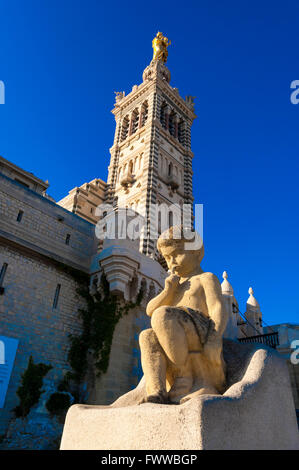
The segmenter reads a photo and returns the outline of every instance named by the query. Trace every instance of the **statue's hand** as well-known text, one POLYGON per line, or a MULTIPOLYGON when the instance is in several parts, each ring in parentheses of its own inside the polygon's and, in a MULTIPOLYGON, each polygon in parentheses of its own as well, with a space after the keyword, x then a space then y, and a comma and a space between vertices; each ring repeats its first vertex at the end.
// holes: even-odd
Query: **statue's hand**
POLYGON ((175 274, 171 274, 167 279, 166 277, 165 284, 165 290, 168 291, 172 291, 178 287, 180 279, 180 277, 175 274))

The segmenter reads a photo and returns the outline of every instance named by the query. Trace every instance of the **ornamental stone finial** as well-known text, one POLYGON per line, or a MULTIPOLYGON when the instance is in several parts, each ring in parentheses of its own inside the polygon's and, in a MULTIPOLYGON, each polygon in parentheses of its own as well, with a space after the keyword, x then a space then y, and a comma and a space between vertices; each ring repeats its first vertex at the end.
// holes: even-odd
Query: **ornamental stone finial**
POLYGON ((125 97, 125 93, 124 91, 122 92, 114 92, 116 96, 115 95, 115 99, 116 103, 118 103, 125 97))
POLYGON ((228 279, 228 275, 226 271, 224 271, 222 277, 223 277, 223 281, 221 285, 223 295, 224 294, 231 295, 235 294, 234 293, 233 289, 231 285, 227 279, 228 279))
POLYGON ((253 294, 254 294, 253 288, 251 286, 248 291, 249 295, 249 297, 247 301, 247 307, 248 305, 250 306, 258 309, 260 308, 259 305, 258 301, 256 299, 253 294))

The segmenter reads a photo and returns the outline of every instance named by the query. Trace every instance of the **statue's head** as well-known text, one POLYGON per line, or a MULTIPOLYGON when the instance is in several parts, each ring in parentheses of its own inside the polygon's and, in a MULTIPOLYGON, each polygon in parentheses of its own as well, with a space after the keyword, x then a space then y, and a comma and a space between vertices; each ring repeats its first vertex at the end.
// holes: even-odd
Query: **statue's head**
POLYGON ((193 272, 200 264, 204 255, 204 248, 202 239, 198 233, 180 225, 171 227, 162 233, 159 238, 157 243, 157 247, 159 251, 165 259, 170 271, 180 276, 187 276, 189 272, 193 272))

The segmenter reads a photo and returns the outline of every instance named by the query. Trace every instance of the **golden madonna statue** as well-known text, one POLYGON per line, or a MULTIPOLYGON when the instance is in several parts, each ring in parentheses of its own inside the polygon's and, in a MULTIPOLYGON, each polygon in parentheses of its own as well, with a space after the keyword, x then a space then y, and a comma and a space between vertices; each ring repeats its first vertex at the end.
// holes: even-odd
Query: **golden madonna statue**
POLYGON ((154 51, 153 56, 153 60, 161 60, 165 63, 166 63, 168 54, 167 48, 171 43, 171 41, 168 41, 168 38, 163 36, 162 32, 158 32, 156 36, 153 40, 152 42, 152 46, 154 51))

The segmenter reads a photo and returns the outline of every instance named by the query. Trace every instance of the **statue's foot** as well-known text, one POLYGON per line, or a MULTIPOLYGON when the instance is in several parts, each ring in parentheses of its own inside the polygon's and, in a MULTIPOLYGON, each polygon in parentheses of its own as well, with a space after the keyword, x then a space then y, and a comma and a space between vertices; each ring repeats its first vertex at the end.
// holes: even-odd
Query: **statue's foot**
POLYGON ((168 395, 166 392, 158 392, 158 393, 147 396, 144 398, 143 399, 139 404, 148 403, 167 404, 169 404, 168 395))
POLYGON ((205 386, 181 398, 180 403, 181 404, 182 404, 191 399, 203 395, 219 395, 219 394, 218 390, 214 387, 212 386, 205 386))

